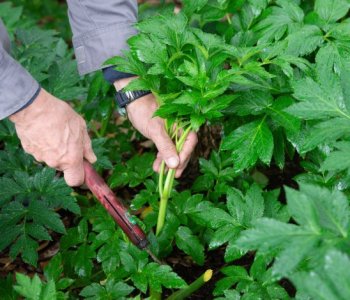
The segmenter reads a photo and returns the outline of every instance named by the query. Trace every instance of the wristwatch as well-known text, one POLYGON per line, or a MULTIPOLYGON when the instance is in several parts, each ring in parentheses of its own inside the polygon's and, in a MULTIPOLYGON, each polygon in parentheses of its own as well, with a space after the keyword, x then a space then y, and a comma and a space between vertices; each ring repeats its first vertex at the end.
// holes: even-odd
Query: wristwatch
POLYGON ((125 116, 126 114, 126 106, 137 99, 142 97, 151 93, 151 91, 145 91, 141 90, 135 91, 127 91, 119 90, 121 91, 117 91, 115 97, 118 107, 118 111, 121 115, 125 116))

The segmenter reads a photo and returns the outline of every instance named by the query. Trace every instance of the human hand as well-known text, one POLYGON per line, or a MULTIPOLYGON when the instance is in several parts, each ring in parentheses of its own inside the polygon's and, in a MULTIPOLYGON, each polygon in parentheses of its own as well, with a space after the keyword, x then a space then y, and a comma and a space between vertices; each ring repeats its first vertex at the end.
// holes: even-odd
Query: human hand
MULTIPOLYGON (((149 94, 136 100, 128 105, 127 108, 128 117, 133 126, 144 136, 154 142, 159 152, 153 164, 154 171, 159 172, 161 162, 164 160, 168 168, 172 169, 176 169, 175 178, 179 178, 189 162, 192 153, 198 141, 197 136, 195 132, 190 132, 187 137, 181 152, 178 154, 175 146, 173 142, 166 132, 164 121, 161 117, 153 117, 154 113, 157 109, 158 105, 154 95, 149 94)), ((118 80, 115 84, 117 90, 119 90, 126 86, 131 79, 127 77, 127 79, 118 80)))
POLYGON ((14 114, 9 118, 14 124, 23 148, 26 152, 34 156, 37 161, 44 162, 50 167, 63 171, 66 183, 71 186, 80 186, 84 181, 83 158, 93 163, 97 160, 91 146, 91 141, 88 135, 84 119, 80 116, 66 103, 58 99, 41 88, 40 93, 33 103, 24 109, 14 114))

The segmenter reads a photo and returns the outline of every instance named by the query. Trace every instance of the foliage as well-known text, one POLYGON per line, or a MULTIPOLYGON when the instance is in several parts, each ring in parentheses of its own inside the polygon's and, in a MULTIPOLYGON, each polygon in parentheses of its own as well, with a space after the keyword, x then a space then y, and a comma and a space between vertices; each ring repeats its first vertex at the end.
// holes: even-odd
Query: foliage
MULTIPOLYGON (((128 41, 131 49, 122 56, 109 60, 121 70, 139 75, 127 89, 151 89, 160 104, 156 115, 166 119, 168 132, 180 150, 187 133, 191 130, 200 131, 201 127, 220 126, 220 147, 210 150, 210 156, 199 158, 199 174, 192 168, 190 175, 177 185, 172 173, 153 174, 154 147, 143 144, 143 139, 122 119, 113 120, 115 107, 110 86, 105 83, 100 72, 82 79, 78 77, 72 51, 68 42, 67 19, 62 19, 62 2, 15 1, 16 6, 8 2, 0 3, 0 15, 9 30, 15 56, 49 92, 70 102, 87 121, 98 160, 96 167, 117 193, 125 198, 135 219, 147 234, 152 252, 170 265, 160 265, 132 244, 87 190, 67 188, 59 173, 37 163, 21 149, 12 124, 7 119, 0 122, 0 223, 3 233, 0 237, 0 252, 12 263, 22 260, 26 269, 29 264, 43 270, 42 275, 12 274, 0 279, 0 294, 3 299, 141 299, 184 292, 189 286, 176 272, 178 263, 207 269, 213 261, 222 261, 222 265, 214 266, 221 274, 213 291, 214 299, 349 299, 350 261, 349 244, 350 131, 349 95, 350 40, 349 1, 307 0, 238 0, 184 0, 179 14, 173 14, 174 6, 166 2, 158 6, 143 4, 140 9, 139 33, 128 41), (46 241, 50 245, 59 240, 59 252, 47 262, 42 260, 40 249, 46 241), (172 195, 166 209, 164 227, 154 235, 158 212, 165 208, 158 201, 158 194, 166 200, 172 195), (53 22, 47 22, 42 12, 53 13, 53 22)), ((200 135, 200 146, 205 147, 206 136, 200 135)))

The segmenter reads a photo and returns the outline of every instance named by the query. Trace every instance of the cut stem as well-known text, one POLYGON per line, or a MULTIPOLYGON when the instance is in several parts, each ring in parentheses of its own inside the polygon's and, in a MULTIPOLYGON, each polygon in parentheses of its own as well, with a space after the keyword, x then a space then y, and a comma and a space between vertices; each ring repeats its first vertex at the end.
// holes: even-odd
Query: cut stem
POLYGON ((180 300, 184 299, 192 294, 196 291, 212 278, 212 273, 214 272, 210 269, 209 269, 187 287, 177 291, 168 297, 167 300, 180 300))

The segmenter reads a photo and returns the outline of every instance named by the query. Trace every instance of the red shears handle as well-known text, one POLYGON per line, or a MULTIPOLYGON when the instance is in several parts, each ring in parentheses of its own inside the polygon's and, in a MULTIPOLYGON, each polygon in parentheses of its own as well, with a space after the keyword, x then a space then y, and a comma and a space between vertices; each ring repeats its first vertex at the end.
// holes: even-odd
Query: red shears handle
POLYGON ((85 182, 90 190, 105 208, 108 212, 129 238, 132 242, 134 244, 141 249, 144 249, 148 244, 146 236, 142 229, 134 222, 131 216, 120 200, 119 200, 105 182, 102 177, 98 174, 90 163, 84 160, 85 182))

